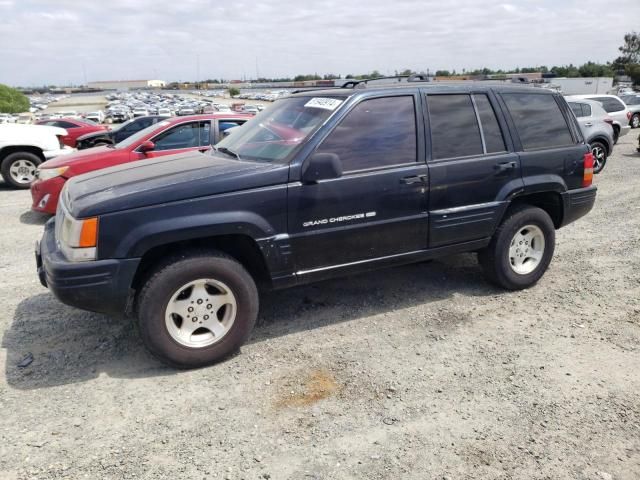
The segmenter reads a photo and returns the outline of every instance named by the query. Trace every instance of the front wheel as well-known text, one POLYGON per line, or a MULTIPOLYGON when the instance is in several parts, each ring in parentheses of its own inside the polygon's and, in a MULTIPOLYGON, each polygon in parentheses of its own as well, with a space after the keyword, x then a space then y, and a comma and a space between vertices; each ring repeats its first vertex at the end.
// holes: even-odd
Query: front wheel
POLYGON ((257 317, 259 303, 257 289, 253 279, 240 263, 225 254, 217 252, 197 252, 190 255, 167 261, 152 274, 141 291, 138 300, 138 322, 142 340, 150 351, 163 362, 176 368, 194 368, 213 364, 239 349, 249 336, 257 317))
POLYGON ((540 279, 547 269, 553 256, 555 245, 555 228, 549 215, 542 209, 527 205, 520 205, 510 210, 507 217, 497 229, 488 247, 478 253, 478 257, 485 274, 490 281, 504 288, 511 290, 518 290, 527 288, 533 285, 540 279))
POLYGON ((16 188, 27 189, 36 178, 36 171, 38 166, 42 160, 35 154, 28 152, 16 152, 8 155, 2 162, 1 171, 2 176, 6 183, 16 188))

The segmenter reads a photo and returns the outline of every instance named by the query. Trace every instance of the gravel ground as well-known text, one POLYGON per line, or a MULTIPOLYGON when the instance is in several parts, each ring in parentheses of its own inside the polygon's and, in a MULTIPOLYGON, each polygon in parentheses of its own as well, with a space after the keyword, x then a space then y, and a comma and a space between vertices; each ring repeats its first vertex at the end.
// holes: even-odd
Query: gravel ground
POLYGON ((640 471, 640 162, 633 133, 622 138, 603 173, 595 178, 600 190, 593 213, 558 232, 556 256, 542 282, 530 290, 510 294, 486 284, 472 254, 403 267, 263 295, 259 324, 242 353, 219 365, 195 371, 174 371, 161 365, 145 352, 131 320, 83 312, 60 304, 36 279, 32 249, 42 230, 43 217, 29 212, 29 193, 0 186, 1 353, 0 358, 0 479, 100 478, 291 479, 639 479, 640 471))

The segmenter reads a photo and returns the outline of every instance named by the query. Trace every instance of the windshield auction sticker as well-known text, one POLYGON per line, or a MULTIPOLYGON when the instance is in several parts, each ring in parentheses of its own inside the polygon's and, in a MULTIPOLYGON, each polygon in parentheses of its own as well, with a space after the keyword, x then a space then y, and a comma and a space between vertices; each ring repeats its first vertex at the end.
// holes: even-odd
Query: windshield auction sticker
POLYGON ((342 102, 342 100, 332 98, 322 97, 314 97, 303 106, 310 108, 319 108, 328 110, 332 111, 336 109, 342 102))

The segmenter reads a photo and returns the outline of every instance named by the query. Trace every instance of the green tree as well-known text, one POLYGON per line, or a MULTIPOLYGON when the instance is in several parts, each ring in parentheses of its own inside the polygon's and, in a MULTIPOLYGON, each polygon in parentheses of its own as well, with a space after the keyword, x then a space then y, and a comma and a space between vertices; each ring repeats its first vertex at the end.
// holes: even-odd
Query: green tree
POLYGON ((628 64, 625 69, 625 73, 629 76, 630 76, 634 84, 634 85, 639 86, 640 84, 640 64, 628 64))
POLYGON ((613 77, 614 73, 613 69, 608 65, 603 65, 599 64, 589 61, 578 68, 581 77, 613 77))
POLYGON ((446 77, 451 76, 451 73, 447 70, 438 70, 435 72, 435 76, 438 77, 446 77))
POLYGON ((30 107, 30 103, 27 97, 19 91, 15 89, 2 84, 0 84, 0 113, 19 113, 27 111, 30 107))
POLYGON ((379 72, 380 71, 375 70, 368 75, 368 78, 374 79, 376 78, 380 78, 384 76, 379 72))
POLYGON ((618 48, 622 55, 614 61, 614 64, 622 65, 631 64, 640 64, 640 34, 636 32, 626 33, 624 37, 624 45, 618 48))
POLYGON ((241 93, 239 89, 235 87, 229 87, 227 91, 230 97, 234 97, 240 94, 241 93))

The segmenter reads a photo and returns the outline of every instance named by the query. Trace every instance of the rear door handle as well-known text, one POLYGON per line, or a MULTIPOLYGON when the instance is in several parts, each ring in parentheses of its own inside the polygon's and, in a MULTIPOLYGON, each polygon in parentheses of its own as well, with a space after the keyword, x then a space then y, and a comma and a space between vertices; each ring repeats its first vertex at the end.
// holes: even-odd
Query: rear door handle
POLYGON ((588 122, 584 124, 586 127, 590 127, 594 125, 592 124, 594 123, 588 122))
POLYGON ((508 170, 515 169, 517 166, 517 162, 513 161, 509 162, 499 163, 495 166, 495 169, 499 172, 503 172, 508 170))
POLYGON ((419 174, 421 175, 410 176, 404 177, 400 179, 400 183, 406 184, 425 183, 427 176, 426 174, 419 174))

